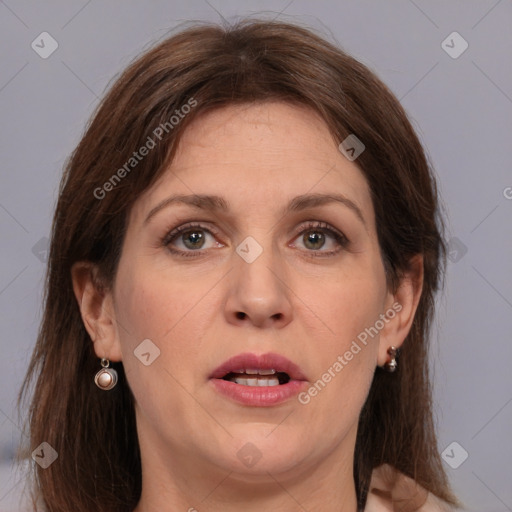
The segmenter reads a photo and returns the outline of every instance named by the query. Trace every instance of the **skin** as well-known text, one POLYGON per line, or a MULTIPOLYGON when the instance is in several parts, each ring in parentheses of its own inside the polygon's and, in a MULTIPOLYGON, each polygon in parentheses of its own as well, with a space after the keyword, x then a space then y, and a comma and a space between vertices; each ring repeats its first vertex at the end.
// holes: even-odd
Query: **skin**
MULTIPOLYGON (((315 510, 357 512, 352 466, 358 418, 370 387, 375 367, 386 363, 388 346, 400 346, 410 328, 422 286, 421 258, 417 259, 397 290, 389 290, 377 240, 374 211, 368 186, 358 166, 344 157, 320 116, 306 108, 278 102, 225 107, 197 118, 186 131, 171 166, 153 187, 145 191, 133 206, 114 284, 109 291, 95 285, 96 269, 85 261, 74 265, 72 274, 75 293, 97 356, 123 362, 134 396, 143 472, 143 491, 136 512, 173 510, 218 512, 315 510), (238 404, 214 391, 208 378, 212 371, 228 358, 243 352, 282 354, 300 366, 310 384, 316 382, 350 346, 359 333, 377 321, 396 301, 403 309, 305 406, 296 397, 272 407, 251 407, 238 404), (170 230, 189 222, 199 222, 215 233, 198 230, 206 237, 199 257, 179 257, 160 241, 170 230), (172 194, 209 194, 222 196, 230 205, 229 212, 211 212, 176 203, 162 209, 145 224, 149 211, 172 194), (344 195, 360 209, 364 224, 349 207, 337 202, 283 215, 281 210, 292 198, 307 193, 344 195), (254 238, 264 251, 253 263, 247 263, 235 250, 248 235, 254 238), (132 352, 147 337, 160 349, 160 356, 147 367, 132 352), (249 442, 255 445, 262 457, 252 468, 245 467, 236 453, 249 442), (350 242, 343 248, 328 232, 303 226, 309 220, 324 222, 345 235, 350 242), (325 235, 324 241, 310 243, 311 232, 325 235)), ((190 235, 177 237, 170 247, 191 253, 190 235)))

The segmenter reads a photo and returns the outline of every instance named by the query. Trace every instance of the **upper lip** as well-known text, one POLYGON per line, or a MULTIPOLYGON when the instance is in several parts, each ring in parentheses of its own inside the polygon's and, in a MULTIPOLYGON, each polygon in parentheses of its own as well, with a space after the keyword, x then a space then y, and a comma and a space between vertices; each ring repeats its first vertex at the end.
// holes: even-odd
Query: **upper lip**
POLYGON ((268 353, 259 355, 251 353, 243 353, 230 358, 224 362, 213 371, 210 378, 216 378, 221 379, 229 373, 235 373, 240 370, 253 369, 258 369, 267 370, 272 369, 278 372, 287 373, 291 380, 307 380, 299 366, 285 357, 281 355, 273 353, 268 353))

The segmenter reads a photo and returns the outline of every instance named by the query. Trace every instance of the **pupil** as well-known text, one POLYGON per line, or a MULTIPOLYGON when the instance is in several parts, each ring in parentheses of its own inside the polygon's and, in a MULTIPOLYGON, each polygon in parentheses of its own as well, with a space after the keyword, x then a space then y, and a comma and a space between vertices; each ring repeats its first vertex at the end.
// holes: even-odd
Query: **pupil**
POLYGON ((204 243, 204 237, 203 233, 194 231, 188 233, 183 236, 183 240, 186 246, 190 248, 196 248, 201 247, 204 243))
POLYGON ((314 246, 308 248, 318 249, 322 247, 324 243, 325 236, 323 233, 315 232, 310 232, 309 234, 305 234, 304 237, 304 243, 307 248, 309 244, 314 246))

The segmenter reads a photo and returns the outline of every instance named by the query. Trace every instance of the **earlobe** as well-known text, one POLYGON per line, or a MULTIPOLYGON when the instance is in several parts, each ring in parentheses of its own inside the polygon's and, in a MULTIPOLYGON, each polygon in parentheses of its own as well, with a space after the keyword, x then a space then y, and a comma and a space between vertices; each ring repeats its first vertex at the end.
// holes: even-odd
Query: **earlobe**
POLYGON ((410 259, 410 263, 409 270, 403 275, 397 288, 394 292, 389 294, 389 307, 397 313, 393 318, 380 333, 378 365, 383 366, 390 361, 390 355, 388 351, 391 347, 400 348, 409 332, 411 328, 421 295, 423 287, 423 256, 419 254, 410 259))
POLYGON ((101 282, 98 276, 98 268, 90 262, 76 262, 71 269, 71 274, 74 292, 81 314, 84 325, 93 343, 96 355, 100 358, 106 358, 112 361, 118 361, 122 359, 111 293, 101 282))

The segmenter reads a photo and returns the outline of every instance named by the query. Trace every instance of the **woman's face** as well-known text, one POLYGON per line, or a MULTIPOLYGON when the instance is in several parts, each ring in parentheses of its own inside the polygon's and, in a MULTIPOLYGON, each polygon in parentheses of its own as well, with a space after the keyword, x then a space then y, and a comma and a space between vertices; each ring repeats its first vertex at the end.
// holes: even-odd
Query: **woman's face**
POLYGON ((392 343, 388 334, 397 320, 389 312, 394 300, 387 287, 377 239, 374 212, 368 186, 356 164, 343 156, 324 122, 309 109, 276 102, 227 107, 198 117, 185 132, 173 163, 157 183, 139 197, 131 212, 112 295, 117 330, 107 355, 102 344, 95 344, 98 356, 122 361, 136 402, 138 432, 143 456, 162 466, 220 468, 244 478, 267 473, 286 475, 311 468, 330 458, 345 468, 351 467, 358 418, 369 389, 376 365, 384 362, 386 348, 392 343), (184 196, 184 201, 169 201, 172 196, 184 196))

